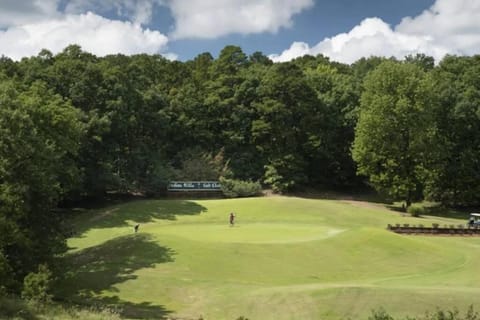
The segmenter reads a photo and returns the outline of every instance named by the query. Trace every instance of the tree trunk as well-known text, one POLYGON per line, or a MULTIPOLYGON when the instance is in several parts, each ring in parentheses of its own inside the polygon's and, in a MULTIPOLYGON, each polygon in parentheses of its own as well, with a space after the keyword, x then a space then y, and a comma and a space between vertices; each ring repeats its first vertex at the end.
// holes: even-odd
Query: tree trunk
POLYGON ((407 211, 408 209, 411 205, 412 204, 411 201, 411 190, 408 190, 405 201, 406 205, 406 206, 407 211))

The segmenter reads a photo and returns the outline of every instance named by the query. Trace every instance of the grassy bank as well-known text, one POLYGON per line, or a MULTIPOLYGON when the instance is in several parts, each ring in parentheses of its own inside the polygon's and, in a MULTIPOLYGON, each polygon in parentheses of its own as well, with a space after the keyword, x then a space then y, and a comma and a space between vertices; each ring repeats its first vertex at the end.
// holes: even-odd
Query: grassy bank
POLYGON ((70 251, 66 258, 66 277, 56 295, 84 303, 112 305, 121 307, 120 316, 128 318, 154 318, 169 317, 217 319, 235 319, 242 315, 251 319, 319 319, 368 318, 372 309, 383 307, 394 316, 420 315, 437 307, 465 309, 478 303, 480 292, 479 254, 480 238, 402 236, 386 231, 387 223, 432 224, 458 224, 466 221, 441 217, 406 217, 377 204, 353 201, 321 200, 284 197, 268 197, 234 200, 142 200, 85 212, 76 218, 77 235, 69 240, 70 251), (236 211, 237 220, 234 228, 228 225, 228 213, 236 211), (139 233, 134 234, 133 225, 140 223, 139 233))

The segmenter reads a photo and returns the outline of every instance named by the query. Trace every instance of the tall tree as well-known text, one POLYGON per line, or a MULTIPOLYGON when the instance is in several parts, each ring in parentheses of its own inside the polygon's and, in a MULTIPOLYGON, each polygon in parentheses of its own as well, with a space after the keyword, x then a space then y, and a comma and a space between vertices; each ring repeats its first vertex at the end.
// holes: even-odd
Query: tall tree
POLYGON ((286 191, 306 183, 308 179, 306 172, 307 165, 306 150, 313 144, 322 139, 321 135, 322 121, 322 106, 316 97, 315 93, 307 82, 301 69, 293 63, 274 64, 263 78, 258 89, 259 95, 259 101, 254 104, 256 111, 256 118, 252 123, 252 134, 253 140, 262 156, 267 159, 265 177, 265 181, 278 191, 286 191))
POLYGON ((351 156, 351 145, 353 141, 359 101, 359 92, 355 87, 355 79, 351 74, 349 68, 342 65, 331 63, 319 55, 320 60, 316 67, 304 70, 308 82, 315 91, 320 102, 324 107, 323 116, 325 120, 323 128, 318 128, 322 138, 317 144, 313 144, 309 154, 310 169, 308 174, 313 183, 328 186, 351 186, 357 183, 355 166, 351 156))
POLYGON ((367 176, 371 184, 378 190, 384 192, 397 199, 403 199, 408 207, 414 199, 421 197, 422 192, 423 156, 426 149, 426 129, 428 125, 428 119, 426 107, 429 92, 424 81, 425 75, 422 69, 412 64, 388 61, 383 63, 367 76, 364 84, 365 90, 361 98, 361 106, 359 119, 356 129, 353 147, 353 157, 357 164, 359 173, 367 176))
POLYGON ((433 117, 432 121, 435 127, 432 137, 432 146, 436 147, 429 162, 427 194, 432 199, 441 201, 448 205, 457 205, 472 206, 480 204, 480 141, 479 130, 480 132, 480 57, 461 57, 447 56, 431 74, 435 100, 431 101, 433 117))
POLYGON ((0 268, 0 272, 8 273, 0 276, 9 279, 8 285, 15 287, 28 272, 35 270, 38 264, 51 262, 53 257, 65 248, 65 242, 60 226, 61 220, 52 210, 63 195, 79 183, 79 171, 75 162, 83 130, 80 120, 80 112, 59 96, 51 93, 44 83, 36 82, 27 88, 11 81, 5 81, 0 84, 0 227, 0 264, 8 265, 0 268))

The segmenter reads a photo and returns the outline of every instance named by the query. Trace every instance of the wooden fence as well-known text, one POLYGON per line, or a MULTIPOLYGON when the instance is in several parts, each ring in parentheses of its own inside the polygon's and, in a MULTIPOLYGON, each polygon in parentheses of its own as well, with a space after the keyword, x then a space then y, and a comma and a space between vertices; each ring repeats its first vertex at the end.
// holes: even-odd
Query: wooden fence
POLYGON ((429 227, 423 225, 397 224, 394 225, 388 224, 387 229, 391 231, 399 234, 420 235, 437 235, 460 236, 480 236, 480 226, 470 226, 462 224, 458 225, 445 225, 441 226, 437 224, 433 224, 429 227))

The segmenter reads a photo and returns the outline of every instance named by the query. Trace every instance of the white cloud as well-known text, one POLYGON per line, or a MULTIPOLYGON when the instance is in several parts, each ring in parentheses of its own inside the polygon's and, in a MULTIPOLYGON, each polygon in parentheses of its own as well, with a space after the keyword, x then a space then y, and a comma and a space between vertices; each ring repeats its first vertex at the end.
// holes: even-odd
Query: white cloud
POLYGON ((16 25, 19 25, 57 17, 61 14, 57 11, 57 7, 59 0, 32 0, 28 1, 8 0, 2 0, 0 3, 0 28, 4 28, 16 25))
POLYGON ((85 50, 100 56, 117 53, 129 54, 144 53, 157 54, 167 46, 168 38, 159 32, 141 28, 140 24, 106 19, 93 13, 89 12, 81 15, 66 15, 60 18, 51 20, 11 27, 4 31, 0 31, 0 53, 14 59, 19 59, 25 56, 36 55, 41 49, 45 48, 56 54, 70 44, 78 44, 85 50))
POLYGON ((351 63, 362 57, 375 56, 394 56, 401 59, 409 54, 423 53, 430 55, 439 60, 447 53, 456 54, 472 54, 479 53, 480 41, 480 0, 437 0, 433 6, 415 18, 408 17, 403 19, 401 23, 393 29, 379 18, 371 18, 363 20, 359 25, 353 28, 350 32, 337 35, 331 38, 327 38, 312 47, 302 42, 294 42, 291 47, 280 54, 274 54, 269 57, 276 62, 287 61, 306 54, 316 55, 321 53, 336 61, 351 63))
POLYGON ((164 0, 136 0, 134 1, 128 0, 70 0, 66 3, 65 10, 66 13, 77 14, 85 13, 86 11, 90 11, 102 14, 103 13, 107 13, 113 10, 120 17, 126 18, 135 23, 143 24, 147 24, 151 21, 153 12, 155 5, 162 5, 164 0))
POLYGON ((215 38, 233 33, 247 34, 251 33, 272 32, 277 32, 280 28, 289 27, 293 24, 292 16, 313 5, 313 0, 245 0, 241 1, 231 0, 166 0, 166 4, 170 9, 175 20, 175 29, 172 35, 176 38, 215 38))
POLYGON ((438 0, 430 9, 425 11, 420 15, 414 18, 407 17, 396 27, 396 31, 418 36, 427 33, 434 39, 435 43, 442 46, 450 49, 452 53, 471 55, 471 54, 480 53, 480 1, 476 0, 438 0))

